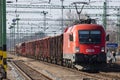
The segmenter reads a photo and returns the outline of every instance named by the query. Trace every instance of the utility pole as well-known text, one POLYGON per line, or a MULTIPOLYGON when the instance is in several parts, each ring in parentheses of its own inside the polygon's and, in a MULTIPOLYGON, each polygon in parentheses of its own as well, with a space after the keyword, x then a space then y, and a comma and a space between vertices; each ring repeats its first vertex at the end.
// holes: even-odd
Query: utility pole
POLYGON ((9 26, 10 33, 8 34, 10 34, 9 37, 9 50, 11 54, 11 50, 12 42, 11 44, 12 34, 11 35, 12 32, 9 26))
POLYGON ((0 40, 1 38, 0 43, 0 64, 2 67, 1 68, 3 69, 0 69, 4 79, 5 78, 7 77, 7 71, 6 73, 7 69, 7 59, 6 46, 6 0, 0 0, 0 40))
POLYGON ((18 40, 19 38, 18 43, 20 42, 19 33, 19 19, 20 21, 19 16, 17 13, 17 4, 18 0, 16 0, 16 12, 15 10, 16 15, 16 19, 17 31, 17 38, 18 40))
POLYGON ((15 41, 14 37, 14 33, 12 32, 15 32, 11 29, 16 28, 12 25, 11 24, 9 28, 10 30, 10 35, 11 33, 10 39, 11 43, 10 41, 11 46, 9 47, 11 47, 10 50, 12 53, 12 46, 13 48, 15 43, 14 39, 15 41), (12 44, 12 42, 13 42, 13 43, 12 44))
POLYGON ((44 33, 46 30, 46 14, 49 14, 47 13, 49 12, 45 11, 40 12, 43 13, 44 17, 44 33))
POLYGON ((64 30, 62 29, 64 29, 63 24, 63 7, 64 9, 63 2, 65 0, 60 0, 61 2, 61 11, 62 19, 61 24, 61 28, 62 32, 61 30, 62 34, 64 30))
POLYGON ((120 35, 119 37, 120 33, 120 9, 118 7, 117 12, 117 41, 119 46, 120 40, 119 42, 120 39, 120 35))
POLYGON ((31 25, 31 41, 32 39, 32 35, 33 35, 32 31, 33 27, 31 25))
POLYGON ((2 7, 1 0, 0 1, 0 64, 2 64, 2 60, 1 60, 3 56, 2 51, 2 15, 1 17, 2 13, 2 7))
POLYGON ((16 12, 16 19, 17 31, 17 39, 19 39, 18 42, 18 44, 20 39, 19 36, 19 19, 20 21, 19 17, 18 19, 19 15, 18 16, 16 12))
MULTIPOLYGON (((16 37, 15 28, 16 22, 15 24, 16 19, 13 19, 13 23, 12 23, 11 27, 13 30, 13 47, 14 51, 16 49, 14 48, 16 43, 15 39, 16 37), (14 22, 14 20, 15 20, 15 21, 14 22)), ((14 54, 15 54, 15 53, 14 52, 14 54)))
POLYGON ((106 31, 107 25, 107 0, 105 0, 104 4, 103 5, 103 25, 106 31))

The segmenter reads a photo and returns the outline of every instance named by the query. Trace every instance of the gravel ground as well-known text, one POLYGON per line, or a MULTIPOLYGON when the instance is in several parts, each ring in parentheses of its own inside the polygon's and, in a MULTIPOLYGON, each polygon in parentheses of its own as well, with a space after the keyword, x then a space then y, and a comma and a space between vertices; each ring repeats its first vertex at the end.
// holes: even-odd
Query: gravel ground
POLYGON ((7 76, 7 80, 24 80, 24 79, 21 74, 20 75, 16 68, 14 68, 8 61, 8 67, 7 76))
POLYGON ((8 80, 15 80, 15 77, 14 79, 12 69, 9 65, 8 63, 7 75, 8 80))
MULTIPOLYGON (((8 53, 8 57, 13 57, 14 60, 23 60, 25 64, 26 64, 37 70, 50 77, 54 80, 96 80, 92 78, 87 76, 76 73, 65 69, 59 68, 61 67, 54 66, 50 67, 52 66, 48 65, 45 63, 38 61, 28 58, 18 56, 10 55, 8 53)), ((11 80, 21 80, 19 79, 15 79, 20 75, 17 75, 17 77, 15 76, 14 69, 13 69, 8 66, 8 79, 11 80)), ((111 72, 109 72, 109 74, 114 74, 111 72)), ((120 60, 120 57, 116 57, 119 58, 120 60)))
MULTIPOLYGON (((23 60, 25 64, 26 64, 37 70, 50 77, 54 80, 83 80, 84 79, 95 80, 90 78, 90 77, 83 75, 78 74, 74 72, 67 70, 59 68, 61 67, 54 66, 50 67, 52 66, 46 64, 42 62, 41 62, 31 59, 23 57, 17 57, 19 56, 16 57, 12 55, 8 55, 9 57, 13 57, 15 61, 16 60, 23 60)), ((11 80, 15 80, 16 79, 13 79, 17 77, 13 76, 13 72, 10 70, 12 69, 8 70, 8 74, 11 74, 7 77, 11 80)))
MULTIPOLYGON (((7 65, 8 63, 7 74, 7 80, 24 80, 14 67, 11 65, 9 61, 8 61, 7 65)), ((14 58, 12 59, 17 60, 17 57, 12 55, 9 55, 8 53, 8 59, 11 58, 9 59, 14 58)))

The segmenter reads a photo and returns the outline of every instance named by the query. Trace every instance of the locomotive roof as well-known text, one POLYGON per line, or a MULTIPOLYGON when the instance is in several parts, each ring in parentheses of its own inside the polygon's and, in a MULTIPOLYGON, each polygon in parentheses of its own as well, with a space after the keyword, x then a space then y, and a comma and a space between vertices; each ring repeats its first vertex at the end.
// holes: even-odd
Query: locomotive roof
POLYGON ((72 32, 74 30, 88 30, 97 29, 104 30, 104 29, 101 25, 95 24, 77 24, 79 25, 75 25, 71 27, 65 28, 68 29, 64 32, 68 33, 66 32, 72 32))
POLYGON ((76 25, 73 25, 81 28, 83 27, 84 28, 91 28, 98 27, 96 28, 101 27, 103 28, 101 25, 97 24, 80 24, 76 25))

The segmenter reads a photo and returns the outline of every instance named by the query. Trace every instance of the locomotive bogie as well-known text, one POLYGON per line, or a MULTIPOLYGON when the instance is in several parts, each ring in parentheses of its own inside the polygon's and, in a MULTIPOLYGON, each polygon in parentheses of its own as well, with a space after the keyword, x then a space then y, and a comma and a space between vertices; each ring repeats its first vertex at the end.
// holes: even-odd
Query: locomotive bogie
POLYGON ((101 63, 106 63, 106 54, 105 53, 101 53, 96 55, 91 55, 77 54, 75 56, 75 61, 77 62, 74 62, 79 64, 82 63, 88 64, 101 63))
POLYGON ((91 55, 78 53, 76 54, 63 54, 63 58, 66 59, 70 60, 73 62, 71 63, 78 64, 86 64, 99 63, 106 63, 106 54, 104 53, 97 54, 93 55, 95 54, 91 55))

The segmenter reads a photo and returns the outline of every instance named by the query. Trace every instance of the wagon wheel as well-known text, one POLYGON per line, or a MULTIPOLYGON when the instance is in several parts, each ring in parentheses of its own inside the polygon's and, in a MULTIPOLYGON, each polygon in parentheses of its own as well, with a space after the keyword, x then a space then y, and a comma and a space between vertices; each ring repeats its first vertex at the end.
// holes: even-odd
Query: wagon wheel
POLYGON ((57 64, 57 59, 55 57, 55 64, 57 64))
POLYGON ((66 67, 70 66, 68 65, 68 61, 69 60, 65 59, 65 67, 66 67))

